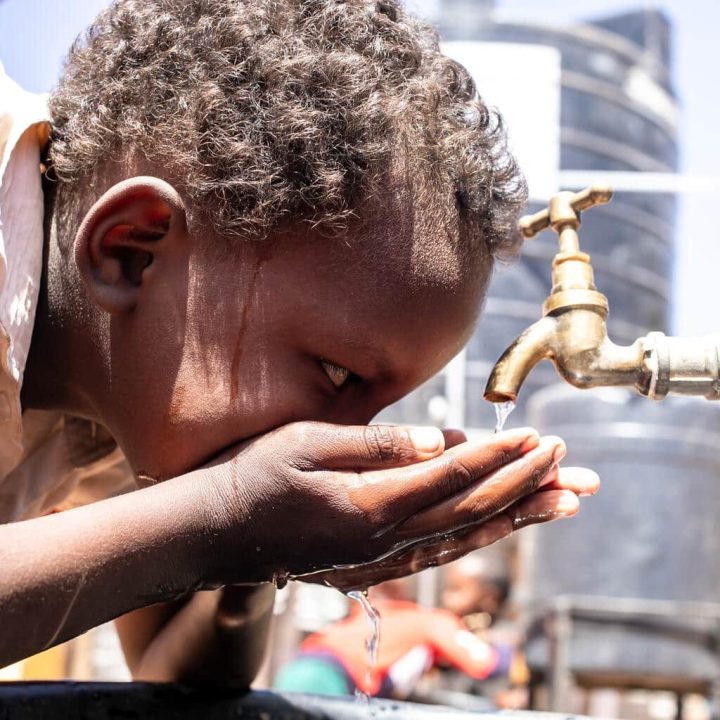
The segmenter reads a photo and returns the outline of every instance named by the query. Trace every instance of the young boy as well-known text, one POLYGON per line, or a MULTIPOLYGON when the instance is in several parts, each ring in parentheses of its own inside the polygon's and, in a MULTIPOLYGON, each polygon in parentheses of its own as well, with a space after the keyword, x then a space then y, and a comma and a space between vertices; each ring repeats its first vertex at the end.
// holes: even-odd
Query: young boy
POLYGON ((439 371, 471 334, 496 255, 511 249, 515 214, 524 201, 524 183, 506 149, 499 119, 479 102, 466 71, 440 54, 433 33, 390 0, 117 0, 71 50, 63 77, 50 100, 50 126, 37 103, 3 77, 0 110, 2 276, 1 320, 0 541, 0 666, 65 640, 114 617, 136 678, 249 684, 261 658, 276 581, 295 575, 349 589, 399 576, 488 544, 524 524, 575 513, 578 493, 596 490, 595 475, 558 475, 564 444, 523 429, 471 444, 458 432, 366 425, 376 413, 439 371))

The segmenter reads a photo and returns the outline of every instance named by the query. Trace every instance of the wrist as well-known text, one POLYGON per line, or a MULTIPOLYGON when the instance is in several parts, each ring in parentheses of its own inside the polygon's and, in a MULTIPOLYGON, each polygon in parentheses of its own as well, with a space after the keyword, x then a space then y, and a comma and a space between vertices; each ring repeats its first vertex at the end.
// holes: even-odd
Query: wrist
POLYGON ((189 505, 192 509, 187 518, 187 529, 190 540, 184 552, 186 560, 192 566, 197 577, 197 589, 211 589, 225 586, 262 583, 272 580, 273 570, 259 538, 253 528, 252 513, 245 500, 239 498, 239 493, 227 490, 235 487, 225 476, 228 468, 221 466, 198 470, 170 481, 182 484, 190 495, 189 505))

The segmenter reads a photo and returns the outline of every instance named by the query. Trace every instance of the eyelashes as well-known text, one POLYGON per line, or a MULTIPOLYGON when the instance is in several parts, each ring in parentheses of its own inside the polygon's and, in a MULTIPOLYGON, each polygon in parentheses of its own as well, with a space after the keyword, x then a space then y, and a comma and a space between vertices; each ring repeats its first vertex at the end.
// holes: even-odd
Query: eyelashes
POLYGON ((321 359, 320 363, 324 371, 335 387, 340 388, 347 382, 351 375, 350 371, 345 368, 325 360, 321 359))

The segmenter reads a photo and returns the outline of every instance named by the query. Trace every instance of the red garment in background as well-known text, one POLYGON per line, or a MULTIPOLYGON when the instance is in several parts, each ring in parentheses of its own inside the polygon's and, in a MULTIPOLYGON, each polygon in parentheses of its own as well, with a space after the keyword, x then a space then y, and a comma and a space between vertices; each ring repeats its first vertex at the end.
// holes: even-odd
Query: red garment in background
POLYGON ((327 653, 337 659, 345 668, 359 689, 373 696, 378 692, 393 665, 416 648, 425 646, 430 652, 433 664, 439 660, 451 664, 470 676, 480 680, 488 677, 498 665, 498 654, 494 647, 472 634, 460 618, 447 610, 426 608, 409 601, 379 600, 374 603, 381 616, 379 653, 377 665, 369 671, 365 641, 369 633, 369 624, 363 610, 354 603, 348 617, 308 637, 300 647, 303 652, 327 653))

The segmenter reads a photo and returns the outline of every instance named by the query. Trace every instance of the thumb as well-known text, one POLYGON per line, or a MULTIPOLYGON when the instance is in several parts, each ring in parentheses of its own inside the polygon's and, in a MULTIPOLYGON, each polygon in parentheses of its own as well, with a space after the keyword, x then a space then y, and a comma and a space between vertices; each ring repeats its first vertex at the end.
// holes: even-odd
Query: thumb
POLYGON ((445 441, 442 431, 433 427, 416 427, 381 424, 362 426, 342 426, 319 423, 302 423, 304 432, 303 453, 306 459, 325 469, 336 470, 363 470, 403 466, 430 459, 441 454, 445 448, 445 441))

